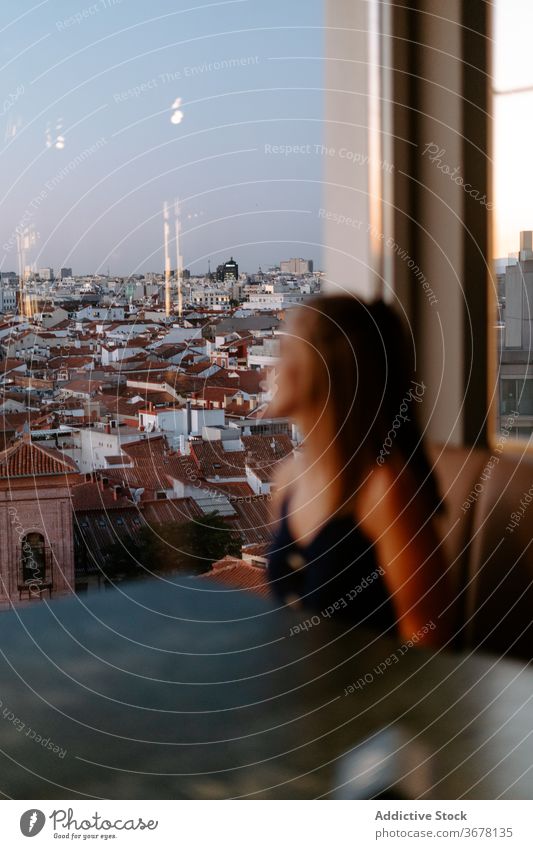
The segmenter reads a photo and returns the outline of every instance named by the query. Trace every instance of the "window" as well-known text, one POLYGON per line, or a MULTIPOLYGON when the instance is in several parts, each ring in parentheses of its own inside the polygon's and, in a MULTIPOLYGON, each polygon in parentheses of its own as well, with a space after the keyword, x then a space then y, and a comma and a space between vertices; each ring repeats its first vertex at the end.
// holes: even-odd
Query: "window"
POLYGON ((23 539, 21 545, 22 573, 22 581, 24 584, 43 583, 45 580, 46 565, 45 560, 45 548, 44 537, 40 533, 34 532, 26 535, 23 539))
POLYGON ((501 415, 510 416, 518 412, 519 417, 528 416, 533 417, 533 377, 525 379, 521 376, 514 378, 501 377, 500 382, 501 394, 500 401, 501 415))
POLYGON ((533 433, 533 367, 530 363, 533 346, 533 221, 530 201, 533 188, 533 173, 529 166, 530 153, 529 140, 533 132, 533 67, 530 54, 529 34, 533 25, 533 6, 521 0, 497 0, 493 5, 493 170, 494 201, 493 218, 493 288, 497 304, 494 332, 497 351, 497 377, 498 381, 496 421, 497 429, 521 440, 528 440, 533 433))

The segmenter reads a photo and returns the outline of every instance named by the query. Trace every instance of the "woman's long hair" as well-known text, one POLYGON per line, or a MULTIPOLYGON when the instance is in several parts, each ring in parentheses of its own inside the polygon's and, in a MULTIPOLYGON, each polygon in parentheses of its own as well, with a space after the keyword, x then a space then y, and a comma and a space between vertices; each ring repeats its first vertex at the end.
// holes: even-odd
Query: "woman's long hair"
POLYGON ((311 383, 318 403, 326 406, 321 412, 332 419, 335 445, 342 470, 340 476, 343 503, 350 501, 370 470, 393 460, 395 469, 407 467, 419 495, 423 496, 426 510, 430 513, 440 508, 440 500, 435 480, 425 452, 420 428, 417 421, 425 387, 415 376, 413 347, 409 346, 402 322, 394 310, 381 300, 366 303, 351 295, 314 297, 301 308, 298 323, 315 354, 315 374, 311 374, 311 383))

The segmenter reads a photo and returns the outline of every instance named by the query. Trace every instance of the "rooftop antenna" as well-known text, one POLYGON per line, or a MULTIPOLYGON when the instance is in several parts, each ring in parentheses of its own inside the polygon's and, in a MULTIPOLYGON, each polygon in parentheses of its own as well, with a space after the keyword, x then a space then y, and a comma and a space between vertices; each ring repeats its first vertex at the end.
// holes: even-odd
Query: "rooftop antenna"
POLYGON ((168 206, 166 202, 164 202, 163 211, 164 246, 165 260, 165 312, 167 319, 170 315, 171 309, 170 272, 170 259, 168 247, 169 245, 169 217, 168 206))

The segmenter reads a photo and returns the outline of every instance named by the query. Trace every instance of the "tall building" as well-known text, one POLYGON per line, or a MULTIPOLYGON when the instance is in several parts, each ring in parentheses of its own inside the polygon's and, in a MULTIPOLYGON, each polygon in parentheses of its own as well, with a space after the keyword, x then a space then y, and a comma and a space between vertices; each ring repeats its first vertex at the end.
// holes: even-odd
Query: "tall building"
POLYGON ((239 274, 238 264, 234 260, 232 256, 229 261, 217 267, 216 280, 223 282, 233 282, 238 280, 239 274))
POLYGON ((72 277, 72 268, 71 268, 65 267, 67 268, 61 268, 60 271, 60 278, 61 280, 72 277))
POLYGON ((300 258, 291 258, 290 260, 282 261, 280 264, 280 270, 282 274, 301 275, 313 273, 313 261, 300 258))
POLYGON ((45 280, 50 281, 54 279, 53 269, 50 267, 39 268, 38 274, 41 280, 45 280))
POLYGON ((0 289, 0 312, 4 313, 9 312, 15 312, 17 308, 18 293, 16 289, 6 286, 2 286, 0 289))
POLYGON ((500 354, 500 416, 502 426, 508 415, 516 412, 520 414, 514 422, 517 435, 528 438, 533 432, 533 366, 530 362, 533 345, 533 231, 521 231, 520 236, 520 249, 517 261, 505 268, 505 299, 503 336, 500 354))

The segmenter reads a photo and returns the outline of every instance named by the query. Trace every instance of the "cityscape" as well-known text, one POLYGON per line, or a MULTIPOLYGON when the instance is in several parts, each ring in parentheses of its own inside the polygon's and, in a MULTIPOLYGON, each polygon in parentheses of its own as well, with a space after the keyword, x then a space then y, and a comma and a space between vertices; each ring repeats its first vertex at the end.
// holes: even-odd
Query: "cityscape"
POLYGON ((513 435, 523 440, 529 440, 533 432, 533 381, 530 364, 532 343, 531 305, 533 296, 533 232, 529 230, 520 232, 519 251, 497 266, 496 275, 498 290, 499 313, 498 332, 499 397, 497 406, 499 430, 503 427, 505 419, 511 415, 514 417, 513 435))
POLYGON ((165 205, 163 220, 164 271, 124 278, 97 274, 78 276, 73 268, 33 268, 22 263, 23 272, 3 272, 0 291, 1 401, 0 505, 3 537, 1 607, 66 594, 98 591, 126 580, 139 580, 155 575, 187 575, 267 595, 266 554, 271 535, 269 503, 275 466, 298 446, 299 435, 287 419, 269 417, 270 384, 267 371, 276 364, 285 311, 320 292, 322 273, 314 269, 312 260, 295 257, 255 273, 242 272, 234 257, 196 277, 182 266, 178 247, 174 269, 169 266, 169 210, 165 205))
MULTIPOLYGON (((323 275, 309 258, 293 257, 252 273, 241 271, 235 257, 193 276, 180 255, 181 213, 176 201, 172 212, 166 203, 162 209, 164 270, 124 277, 101 274, 77 275, 71 266, 58 269, 27 264, 23 240, 19 238, 19 271, 1 271, 0 301, 1 395, 0 498, 3 530, 1 608, 56 595, 101 591, 126 580, 140 580, 159 575, 182 575, 268 596, 267 553, 272 536, 270 503, 276 465, 299 447, 300 435, 288 419, 269 416, 272 383, 286 311, 320 293, 323 275)), ((497 422, 507 435, 528 439, 533 429, 533 407, 528 353, 530 346, 527 300, 533 274, 533 232, 523 231, 518 254, 497 265, 500 392, 497 422)))

